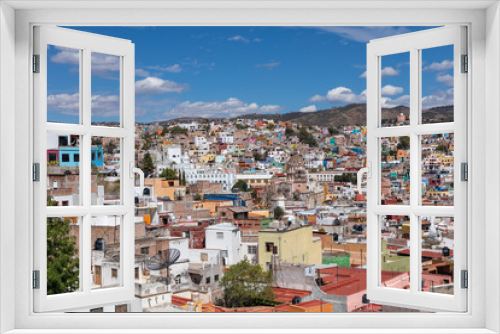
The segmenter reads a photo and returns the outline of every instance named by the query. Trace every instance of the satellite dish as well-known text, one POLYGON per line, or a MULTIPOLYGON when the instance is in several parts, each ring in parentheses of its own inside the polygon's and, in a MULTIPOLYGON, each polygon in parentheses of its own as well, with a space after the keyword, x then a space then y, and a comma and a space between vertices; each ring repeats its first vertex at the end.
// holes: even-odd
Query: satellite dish
POLYGON ((158 270, 167 269, 173 264, 180 258, 180 250, 172 248, 171 249, 163 250, 158 251, 158 254, 153 256, 146 260, 146 267, 151 270, 158 270))
POLYGON ((445 246, 442 250, 443 256, 448 257, 450 256, 450 251, 449 247, 445 246))

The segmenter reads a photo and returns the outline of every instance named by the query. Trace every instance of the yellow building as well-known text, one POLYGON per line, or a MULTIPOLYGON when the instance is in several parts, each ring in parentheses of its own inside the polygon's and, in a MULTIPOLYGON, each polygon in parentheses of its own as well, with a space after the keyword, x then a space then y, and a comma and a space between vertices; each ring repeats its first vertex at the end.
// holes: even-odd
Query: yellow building
POLYGON ((200 163, 206 163, 213 162, 215 159, 215 155, 213 154, 207 154, 203 156, 199 159, 200 163))
POLYGON ((145 186, 153 187, 154 195, 157 197, 168 197, 173 200, 176 197, 174 197, 176 189, 181 188, 187 188, 183 186, 179 186, 179 180, 165 180, 162 178, 145 178, 145 186))
POLYGON ((263 230, 259 231, 258 257, 260 265, 266 270, 271 267, 273 253, 281 262, 307 264, 322 264, 322 259, 321 238, 317 237, 313 237, 313 226, 303 226, 298 228, 283 231, 271 230, 263 230))

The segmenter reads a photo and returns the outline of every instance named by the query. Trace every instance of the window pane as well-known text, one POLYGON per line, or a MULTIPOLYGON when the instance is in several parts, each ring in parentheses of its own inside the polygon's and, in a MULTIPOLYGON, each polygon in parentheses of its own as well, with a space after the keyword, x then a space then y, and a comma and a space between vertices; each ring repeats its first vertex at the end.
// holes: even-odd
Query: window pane
POLYGON ((381 98, 381 124, 383 127, 409 125, 409 70, 410 52, 383 56, 381 58, 381 86, 380 90, 381 98))
POLYGON ((53 218, 47 218, 47 295, 53 295, 80 291, 80 254, 79 252, 80 238, 79 228, 81 219, 77 217, 55 217, 53 218))
POLYGON ((422 78, 422 95, 421 100, 422 106, 422 124, 438 123, 443 122, 454 122, 454 49, 453 45, 439 47, 421 50, 422 78))
POLYGON ((422 205, 453 206, 454 202, 453 196, 454 192, 454 160, 453 156, 454 150, 454 133, 444 133, 446 134, 423 135, 421 138, 422 152, 422 179, 421 183, 422 189, 422 205))
POLYGON ((410 220, 408 216, 388 215, 381 217, 381 286, 385 287, 401 289, 410 289, 410 220))
POLYGON ((76 206, 81 205, 80 198, 80 168, 79 164, 80 148, 80 143, 81 137, 78 135, 64 135, 53 133, 47 133, 47 195, 51 202, 50 206, 62 206, 64 201, 64 206, 76 206))
POLYGON ((402 137, 389 137, 381 138, 381 193, 381 204, 386 205, 409 205, 410 193, 410 138, 406 136, 402 137))
POLYGON ((92 52, 91 60, 92 74, 92 88, 91 121, 93 125, 120 126, 120 57, 118 56, 92 52))
POLYGON ((122 273, 120 265, 120 250, 121 226, 122 216, 93 216, 91 219, 91 244, 92 254, 91 258, 92 264, 91 273, 92 271, 91 288, 93 289, 108 288, 121 286, 121 281, 122 273))
POLYGON ((454 264, 453 258, 454 246, 454 219, 451 217, 432 217, 421 217, 422 239, 421 249, 422 281, 421 290, 427 292, 447 294, 454 294, 454 288, 453 284, 454 280, 453 274, 454 264))
POLYGON ((93 136, 91 148, 92 168, 92 205, 120 205, 121 201, 121 185, 120 178, 121 176, 120 169, 121 164, 120 153, 121 148, 120 143, 120 138, 112 137, 99 137, 93 136))
POLYGON ((80 124, 80 50, 57 46, 48 45, 47 54, 47 121, 52 122, 76 124, 80 124))

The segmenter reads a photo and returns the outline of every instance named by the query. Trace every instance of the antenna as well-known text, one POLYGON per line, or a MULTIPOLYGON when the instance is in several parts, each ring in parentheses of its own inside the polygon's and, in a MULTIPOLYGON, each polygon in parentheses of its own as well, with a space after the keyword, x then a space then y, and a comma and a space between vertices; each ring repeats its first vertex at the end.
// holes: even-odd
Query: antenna
POLYGON ((151 257, 145 261, 147 268, 151 270, 158 270, 167 269, 173 264, 180 258, 180 250, 172 248, 165 250, 159 250, 157 255, 151 257))
POLYGON ((166 280, 167 290, 168 288, 169 276, 169 272, 168 268, 177 261, 180 257, 180 250, 172 248, 171 249, 159 250, 157 255, 155 255, 149 258, 146 258, 145 263, 146 268, 150 270, 158 270, 167 269, 167 275, 166 280))

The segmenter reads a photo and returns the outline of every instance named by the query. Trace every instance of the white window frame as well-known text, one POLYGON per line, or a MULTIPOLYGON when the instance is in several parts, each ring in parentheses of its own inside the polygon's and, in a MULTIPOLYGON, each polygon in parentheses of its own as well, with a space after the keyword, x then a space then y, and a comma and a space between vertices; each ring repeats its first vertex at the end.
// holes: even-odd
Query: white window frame
POLYGON ((33 74, 34 94, 34 142, 33 146, 34 162, 39 164, 40 181, 33 184, 34 222, 34 270, 38 270, 40 274, 39 289, 35 289, 34 308, 37 313, 64 309, 68 310, 99 306, 116 300, 116 304, 130 301, 134 296, 133 264, 134 248, 134 213, 133 182, 134 176, 131 170, 135 165, 134 143, 135 139, 135 98, 134 81, 135 75, 134 44, 127 40, 98 35, 81 31, 43 25, 34 27, 34 54, 38 54, 40 58, 39 73, 33 74), (47 296, 47 225, 43 217, 78 217, 80 245, 79 250, 79 291, 47 296), (79 77, 79 102, 80 120, 79 124, 68 124, 47 122, 47 85, 48 69, 47 49, 49 45, 71 48, 78 51, 80 56, 79 77), (80 153, 82 157, 80 165, 79 190, 80 203, 63 207, 47 207, 46 200, 47 188, 46 139, 48 133, 80 136, 80 153), (96 289, 91 289, 91 221, 93 216, 110 216, 115 215, 120 217, 120 271, 121 283, 119 287, 96 289), (120 65, 119 84, 120 98, 119 127, 91 126, 91 52, 96 52, 118 56, 120 65), (121 175, 120 205, 91 205, 91 142, 92 136, 115 137, 120 139, 121 175))
POLYGON ((135 328, 144 319, 140 332, 148 328, 157 328, 167 332, 190 328, 194 332, 206 333, 221 328, 260 328, 262 332, 318 332, 338 332, 345 330, 363 333, 413 332, 420 328, 422 332, 457 333, 491 333, 500 331, 499 273, 500 269, 498 237, 500 233, 497 221, 485 217, 500 217, 500 177, 499 172, 500 152, 493 150, 486 155, 486 141, 489 147, 500 147, 500 137, 498 132, 500 101, 498 92, 500 88, 500 13, 497 1, 475 2, 471 1, 455 2, 440 1, 428 2, 405 1, 397 2, 372 1, 369 5, 362 1, 344 1, 328 2, 314 1, 234 3, 206 2, 197 4, 172 2, 157 3, 111 2, 26 2, 9 1, 0 4, 0 66, 2 73, 0 80, 0 151, 1 239, 0 260, 1 272, 16 274, 0 276, 0 320, 1 331, 17 329, 16 333, 37 332, 47 328, 51 332, 74 332, 70 328, 88 328, 88 332, 99 333, 101 329, 114 330, 135 328), (168 314, 34 314, 32 297, 30 252, 33 212, 25 209, 31 205, 28 194, 32 194, 31 171, 32 112, 30 63, 32 28, 33 24, 55 24, 64 25, 288 25, 292 26, 351 25, 420 25, 465 24, 469 27, 471 68, 468 125, 470 161, 469 220, 474 226, 469 251, 470 286, 468 290, 469 311, 465 314, 447 313, 425 314, 244 314, 196 314, 190 315, 168 314), (484 259, 486 247, 493 256, 486 267, 484 259), (15 123, 12 127, 12 110, 15 110, 15 123), (134 9, 124 9, 119 6, 130 6, 134 9), (4 161, 15 161, 15 166, 4 161), (16 188, 14 199, 11 191, 16 188), (61 10, 41 10, 49 8, 61 10), (284 325, 293 329, 283 329, 284 325), (16 139, 13 147, 12 138, 16 139))
POLYGON ((443 27, 374 40, 367 45, 367 159, 370 170, 367 185, 367 226, 368 230, 367 291, 368 299, 376 303, 428 310, 445 310, 462 312, 466 310, 467 290, 461 288, 461 270, 467 270, 466 234, 467 220, 467 182, 461 180, 460 167, 462 163, 467 163, 466 113, 467 109, 467 73, 461 73, 461 55, 467 55, 466 27, 458 26, 443 27), (422 279, 421 255, 421 226, 420 221, 424 216, 454 217, 454 294, 450 295, 420 291, 420 283, 422 279), (445 123, 423 124, 421 120, 422 80, 422 50, 448 45, 453 45, 454 69, 454 121, 445 123), (454 133, 454 206, 422 206, 421 201, 421 135, 454 133), (381 282, 382 265, 380 257, 381 219, 385 215, 402 215, 410 217, 410 290, 382 287, 381 282), (407 51, 409 55, 410 109, 410 125, 386 127, 382 126, 381 109, 382 60, 384 56, 403 53, 407 51), (408 136, 410 140, 410 205, 381 205, 381 138, 408 136))

